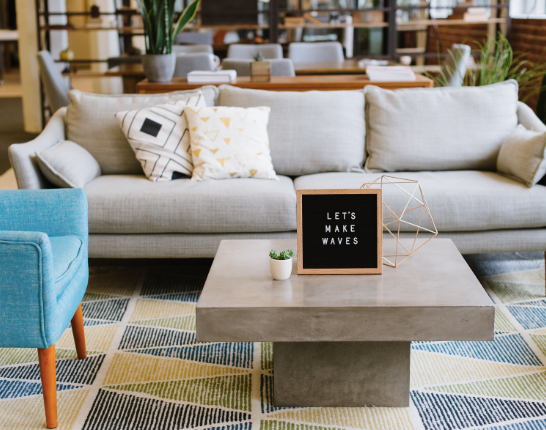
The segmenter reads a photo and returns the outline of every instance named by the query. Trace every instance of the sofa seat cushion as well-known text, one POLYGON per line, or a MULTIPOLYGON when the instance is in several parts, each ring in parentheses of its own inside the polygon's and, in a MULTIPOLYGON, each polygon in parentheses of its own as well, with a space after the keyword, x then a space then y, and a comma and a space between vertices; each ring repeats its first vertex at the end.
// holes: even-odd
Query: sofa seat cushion
MULTIPOLYGON (((539 185, 529 188, 521 183, 503 176, 497 173, 481 171, 443 171, 441 172, 405 172, 387 173, 391 176, 419 181, 438 230, 446 232, 528 228, 546 227, 546 187, 539 185)), ((330 189, 359 188, 363 183, 371 181, 379 177, 378 173, 326 173, 299 177, 295 181, 295 189, 330 189)), ((394 185, 384 186, 384 202, 393 208, 402 208, 408 199, 407 195, 397 192, 394 185)), ((408 221, 418 222, 419 210, 407 214, 408 221)), ((406 231, 411 228, 401 228, 406 231)))
POLYGON ((110 175, 99 177, 85 186, 89 204, 89 233, 222 233, 290 231, 296 229, 296 197, 293 182, 289 177, 279 176, 279 181, 261 180, 247 178, 224 180, 210 180, 199 182, 183 179, 165 182, 150 182, 144 176, 128 175, 110 175))

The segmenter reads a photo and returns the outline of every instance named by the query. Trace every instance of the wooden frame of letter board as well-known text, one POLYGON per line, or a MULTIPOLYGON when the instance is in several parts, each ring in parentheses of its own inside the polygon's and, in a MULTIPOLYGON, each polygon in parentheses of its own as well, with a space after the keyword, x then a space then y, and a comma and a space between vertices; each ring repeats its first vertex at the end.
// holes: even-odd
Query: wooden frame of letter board
POLYGON ((298 274, 382 274, 383 263, 382 260, 382 241, 383 237, 382 208, 382 189, 316 189, 314 190, 297 190, 297 254, 298 274), (304 254, 303 245, 302 204, 302 195, 316 195, 321 195, 328 194, 332 195, 341 194, 375 194, 377 197, 377 268, 322 269, 304 269, 303 264, 304 254))

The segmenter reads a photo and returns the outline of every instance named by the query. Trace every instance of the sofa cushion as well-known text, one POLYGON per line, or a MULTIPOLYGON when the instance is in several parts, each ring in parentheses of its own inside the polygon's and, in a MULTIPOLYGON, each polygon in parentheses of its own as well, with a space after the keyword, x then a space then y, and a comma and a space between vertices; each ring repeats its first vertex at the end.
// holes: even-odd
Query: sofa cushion
POLYGON ((496 170, 496 161, 501 145, 518 124, 517 110, 518 96, 518 84, 513 80, 481 87, 386 90, 373 86, 365 86, 367 137, 366 148, 368 155, 366 166, 368 170, 390 171, 453 170, 496 170))
MULTIPOLYGON (((494 172, 476 171, 445 171, 443 172, 404 172, 390 173, 392 176, 419 181, 437 228, 441 232, 531 228, 546 226, 546 187, 539 185, 529 188, 523 184, 494 172)), ((331 189, 358 188, 364 183, 374 180, 381 175, 366 173, 328 173, 298 177, 295 181, 295 189, 331 189)), ((383 201, 392 208, 402 208, 409 196, 398 192, 395 185, 384 186, 383 201)), ((421 211, 408 212, 404 219, 416 222, 421 211)), ((412 230, 403 224, 403 230, 412 230)))
POLYGON ((279 181, 257 180, 249 178, 226 180, 211 180, 199 182, 186 179, 163 182, 150 182, 144 176, 120 175, 102 176, 87 184, 85 188, 89 204, 89 228, 91 233, 220 233, 288 231, 296 229, 296 197, 292 179, 281 176, 279 181))
POLYGON ((268 106, 271 110, 268 128, 272 161, 275 170, 278 174, 295 176, 305 174, 334 171, 348 171, 353 167, 360 167, 364 160, 364 140, 365 134, 364 111, 364 97, 362 91, 318 91, 300 92, 270 91, 243 89, 221 85, 217 105, 222 106, 251 107, 268 106))
MULTIPOLYGON (((120 111, 133 110, 160 104, 170 103, 185 99, 196 91, 183 91, 161 94, 106 95, 86 93, 75 90, 71 90, 68 95, 71 102, 67 108, 66 119, 66 139, 75 142, 91 153, 100 165, 102 174, 143 174, 142 169, 116 119, 115 114, 120 111)), ((214 105, 218 89, 213 86, 206 86, 201 89, 207 105, 214 105)))
POLYGON ((87 183, 101 175, 101 170, 99 165, 93 156, 87 151, 79 145, 70 141, 63 140, 51 147, 36 153, 37 161, 41 171, 48 180, 54 185, 61 188, 82 188, 87 183))

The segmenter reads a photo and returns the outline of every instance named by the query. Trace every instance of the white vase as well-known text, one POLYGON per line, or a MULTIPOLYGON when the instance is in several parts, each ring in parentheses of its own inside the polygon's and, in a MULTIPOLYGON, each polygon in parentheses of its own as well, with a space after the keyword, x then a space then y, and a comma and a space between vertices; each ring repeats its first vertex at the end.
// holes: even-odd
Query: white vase
POLYGON ((273 279, 278 280, 284 280, 288 279, 291 275, 292 269, 292 258, 285 260, 276 260, 270 258, 270 269, 273 279))

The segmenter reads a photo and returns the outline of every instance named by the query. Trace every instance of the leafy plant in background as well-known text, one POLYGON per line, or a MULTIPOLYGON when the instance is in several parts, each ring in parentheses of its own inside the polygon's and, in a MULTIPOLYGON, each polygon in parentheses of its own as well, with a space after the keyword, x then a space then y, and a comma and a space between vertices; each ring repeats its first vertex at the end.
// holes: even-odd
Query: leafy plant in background
MULTIPOLYGON (((477 67, 467 72, 467 76, 462 79, 464 86, 477 86, 488 85, 513 79, 518 82, 522 102, 526 101, 531 97, 540 92, 546 90, 546 87, 542 86, 542 81, 546 72, 546 65, 542 56, 536 64, 527 59, 528 53, 514 54, 508 39, 500 32, 497 39, 491 37, 482 43, 475 41, 479 49, 473 51, 477 67)), ((436 87, 448 86, 450 76, 459 71, 447 69, 447 73, 442 72, 434 79, 436 87)), ((451 50, 449 54, 455 59, 451 50)))
POLYGON ((174 41, 179 33, 196 15, 200 0, 195 0, 187 6, 180 16, 174 27, 175 6, 176 0, 137 0, 137 2, 143 22, 145 34, 146 48, 146 54, 156 55, 161 54, 171 54, 174 41))
POLYGON ((289 249, 283 251, 278 255, 276 251, 277 250, 271 250, 269 254, 270 258, 276 260, 287 260, 291 258, 294 254, 293 250, 289 249))

